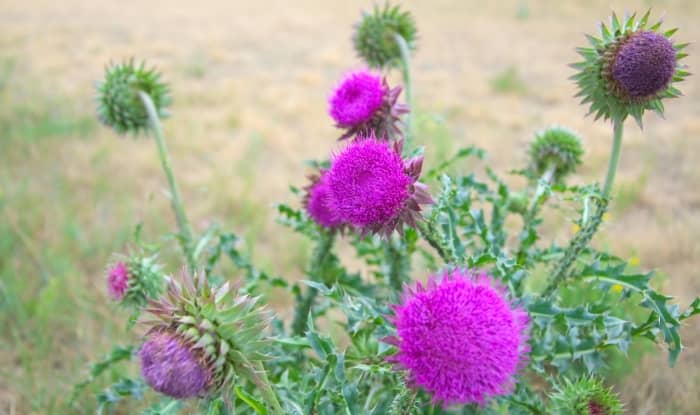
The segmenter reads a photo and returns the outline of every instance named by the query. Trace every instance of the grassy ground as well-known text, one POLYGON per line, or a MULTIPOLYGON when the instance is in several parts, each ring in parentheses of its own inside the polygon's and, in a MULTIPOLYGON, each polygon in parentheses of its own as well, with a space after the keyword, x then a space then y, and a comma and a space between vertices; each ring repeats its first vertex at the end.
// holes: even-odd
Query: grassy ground
MULTIPOLYGON (((122 318, 106 300, 102 270, 112 251, 122 251, 135 223, 143 221, 147 238, 173 228, 153 142, 120 138, 94 121, 93 82, 101 77, 105 62, 131 57, 146 58, 163 70, 172 85, 175 102, 165 127, 182 190, 197 230, 215 221, 246 236, 261 264, 277 273, 297 277, 308 249, 273 222, 272 202, 289 200, 288 183, 304 184, 303 159, 324 157, 335 144, 337 134, 324 111, 329 88, 348 69, 361 67, 350 46, 350 28, 370 2, 272 1, 170 0, 164 8, 155 2, 66 0, 5 0, 0 8, 0 354, 0 414, 61 414, 72 384, 84 377, 86 362, 104 354, 123 333, 122 318)), ((535 130, 555 122, 581 131, 586 147, 585 166, 574 180, 602 178, 610 143, 610 126, 584 117, 585 109, 576 103, 567 63, 577 59, 573 50, 608 12, 652 8, 655 16, 667 14, 667 24, 682 27, 676 38, 692 42, 700 38, 700 3, 694 0, 653 2, 588 1, 576 2, 514 0, 495 2, 437 0, 405 3, 416 15, 421 40, 414 65, 415 92, 422 135, 417 139, 427 146, 429 163, 468 143, 485 147, 502 171, 523 166, 524 148, 535 130)), ((668 104, 666 121, 649 115, 643 133, 629 122, 613 214, 598 242, 639 260, 642 267, 663 269, 665 288, 685 303, 700 290, 700 204, 698 155, 700 151, 700 83, 693 76, 682 88, 687 97, 668 104)), ((685 351, 673 372, 667 368, 663 351, 646 355, 619 386, 633 414, 692 414, 700 412, 700 322, 691 322, 684 330, 685 351)), ((694 69, 700 67, 700 52, 692 45, 687 63, 694 69)), ((552 231, 565 236, 570 231, 567 224, 552 231)), ((86 402, 80 412, 92 411, 86 402)))

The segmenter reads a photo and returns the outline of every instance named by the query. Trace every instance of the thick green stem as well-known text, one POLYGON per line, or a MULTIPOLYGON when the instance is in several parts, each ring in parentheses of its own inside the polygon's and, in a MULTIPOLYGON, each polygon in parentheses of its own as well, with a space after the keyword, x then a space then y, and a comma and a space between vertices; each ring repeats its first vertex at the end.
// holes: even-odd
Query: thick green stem
POLYGON ((405 151, 410 151, 410 144, 413 132, 413 119, 412 115, 415 110, 413 103, 412 86, 410 63, 411 59, 410 50, 406 41, 400 34, 394 32, 394 38, 398 46, 401 53, 402 72, 406 102, 410 111, 406 114, 405 119, 404 146, 405 151))
POLYGON ((407 273, 410 267, 409 256, 403 254, 400 246, 398 247, 394 245, 394 240, 391 238, 385 241, 385 255, 389 268, 388 272, 389 284, 397 293, 403 289, 403 285, 408 279, 407 273))
POLYGON ((179 191, 170 162, 169 155, 164 139, 158 115, 154 104, 151 98, 147 93, 140 91, 139 95, 146 109, 157 146, 160 160, 170 188, 170 197, 173 210, 178 224, 181 242, 188 264, 190 271, 194 271, 195 267, 195 263, 192 246, 192 231, 186 215, 179 191))
MULTIPOLYGON (((331 230, 327 232, 322 230, 318 243, 312 255, 308 273, 311 280, 325 283, 323 272, 324 266, 332 249, 334 243, 336 232, 331 230)), ((307 291, 301 298, 296 306, 293 320, 291 325, 293 334, 297 336, 301 336, 305 334, 309 316, 319 290, 312 287, 307 287, 307 291)))
POLYGON ((428 243, 438 254, 443 260, 447 264, 451 263, 451 255, 447 252, 445 248, 439 240, 437 233, 433 225, 428 221, 423 222, 419 222, 417 227, 421 235, 428 243))
POLYGON ((605 198, 609 198, 612 190, 613 184, 620 159, 621 155, 622 140, 623 134, 623 121, 615 119, 614 122, 613 132, 614 131, 613 141, 610 160, 603 190, 603 195, 605 198))
POLYGON ((539 180, 534 196, 530 202, 527 217, 532 220, 536 214, 539 207, 541 205, 540 200, 542 196, 545 192, 547 187, 549 187, 555 171, 557 166, 550 165, 539 180))

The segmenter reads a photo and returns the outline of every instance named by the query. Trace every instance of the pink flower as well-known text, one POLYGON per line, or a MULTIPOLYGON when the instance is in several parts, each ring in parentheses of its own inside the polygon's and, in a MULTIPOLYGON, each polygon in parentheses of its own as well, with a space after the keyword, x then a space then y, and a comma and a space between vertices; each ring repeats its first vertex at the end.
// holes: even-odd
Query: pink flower
POLYGON ((108 293, 114 300, 119 301, 125 296, 129 283, 129 272, 127 266, 124 262, 119 261, 110 268, 108 272, 108 293))
POLYGON ((395 313, 393 320, 396 327, 397 336, 386 340, 398 347, 398 354, 391 358, 399 367, 408 371, 410 383, 429 391, 434 401, 446 404, 483 404, 493 397, 509 393, 514 385, 514 375, 526 360, 529 317, 523 309, 511 304, 504 289, 497 284, 485 272, 457 269, 430 278, 426 287, 418 283, 415 289, 407 289, 404 293, 401 304, 393 306, 395 313))

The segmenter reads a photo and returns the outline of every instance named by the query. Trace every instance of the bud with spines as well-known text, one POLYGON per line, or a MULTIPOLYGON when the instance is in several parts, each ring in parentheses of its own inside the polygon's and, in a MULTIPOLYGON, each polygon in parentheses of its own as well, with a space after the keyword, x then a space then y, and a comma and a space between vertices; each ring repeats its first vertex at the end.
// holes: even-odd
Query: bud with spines
POLYGON ((144 61, 137 65, 132 59, 118 64, 110 64, 105 70, 105 78, 97 85, 98 118, 104 124, 112 128, 119 134, 131 133, 135 135, 148 129, 149 123, 148 113, 138 93, 143 92, 149 95, 160 118, 168 117, 167 107, 172 103, 168 85, 162 82, 160 73, 154 69, 147 69, 144 61))
POLYGON ((356 25, 353 40, 357 54, 372 68, 396 68, 400 66, 401 60, 401 50, 395 38, 395 34, 401 36, 410 50, 415 50, 417 31, 413 17, 409 12, 403 11, 397 6, 391 6, 387 3, 382 8, 376 4, 372 13, 364 12, 360 22, 356 25))
POLYGON ((634 14, 620 21, 616 15, 612 15, 610 26, 602 22, 600 37, 587 36, 591 47, 578 48, 577 52, 583 57, 583 61, 570 65, 578 71, 573 77, 579 88, 577 96, 582 98, 581 104, 590 104, 589 113, 594 114, 596 119, 601 118, 622 121, 630 114, 641 127, 643 114, 647 110, 652 110, 662 116, 664 111, 663 99, 677 97, 683 94, 672 84, 682 81, 689 73, 678 62, 688 55, 683 50, 688 44, 675 44, 670 40, 676 29, 661 31, 661 21, 648 27, 649 11, 639 20, 634 14))
POLYGON ((593 377, 584 377, 574 381, 566 379, 562 383, 556 384, 553 392, 549 397, 549 412, 553 415, 620 415, 623 411, 623 407, 617 395, 610 389, 604 386, 601 380, 593 377))
POLYGON ((535 138, 530 147, 530 171, 536 177, 542 177, 547 171, 551 169, 552 178, 555 183, 560 182, 568 175, 574 172, 577 167, 581 164, 581 157, 583 154, 583 150, 579 136, 574 132, 566 128, 558 126, 552 126, 537 133, 535 138))

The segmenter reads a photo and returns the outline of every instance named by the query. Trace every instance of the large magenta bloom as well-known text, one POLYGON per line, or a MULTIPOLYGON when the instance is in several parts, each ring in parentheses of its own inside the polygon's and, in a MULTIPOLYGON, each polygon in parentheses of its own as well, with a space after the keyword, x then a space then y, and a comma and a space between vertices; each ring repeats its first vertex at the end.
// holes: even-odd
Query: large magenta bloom
POLYGON ((328 205, 339 221, 353 225, 363 232, 378 232, 388 237, 396 228, 401 232, 403 222, 415 227, 415 222, 420 219, 420 204, 433 203, 425 185, 417 181, 422 167, 422 157, 404 161, 401 157, 402 142, 395 142, 393 146, 384 141, 379 141, 373 134, 367 138, 360 137, 352 143, 333 159, 330 169, 327 173, 327 183, 329 191, 328 205))
POLYGON ((643 99, 665 91, 672 80, 676 67, 676 52, 671 41, 661 34, 651 31, 641 31, 632 34, 619 48, 615 56, 612 66, 612 78, 620 89, 629 97, 634 100, 643 99))
POLYGON ((195 350, 176 334, 166 330, 153 330, 147 335, 147 339, 139 351, 142 369, 142 375, 151 388, 168 396, 178 399, 184 399, 196 397, 204 394, 211 380, 212 374, 195 350))
POLYGON ((390 88, 385 79, 366 71, 357 71, 346 76, 335 90, 329 101, 329 113, 339 127, 347 131, 339 138, 343 139, 360 135, 367 136, 373 131, 379 139, 390 139, 400 136, 401 132, 398 123, 401 116, 409 111, 406 105, 396 103, 401 92, 401 87, 390 88))
POLYGON ((432 276, 425 287, 419 283, 415 289, 407 289, 403 296, 402 303, 394 306, 395 315, 393 319, 397 332, 396 337, 387 340, 397 346, 399 353, 392 358, 402 369, 408 370, 411 383, 428 391, 435 401, 448 405, 455 404, 485 403, 492 397, 509 393, 514 383, 514 376, 525 360, 525 354, 530 350, 527 343, 529 317, 524 310, 511 304, 504 289, 483 272, 457 269, 445 272, 439 276, 432 276))
POLYGON ((329 188, 327 182, 326 172, 322 172, 318 175, 310 176, 311 184, 306 188, 307 192, 304 199, 304 207, 311 218, 320 225, 327 228, 338 228, 342 226, 342 222, 333 211, 329 205, 329 188))
POLYGON ((128 288, 129 280, 129 273, 127 265, 123 262, 120 261, 116 263, 109 269, 107 281, 108 294, 115 300, 120 301, 125 295, 128 288))

